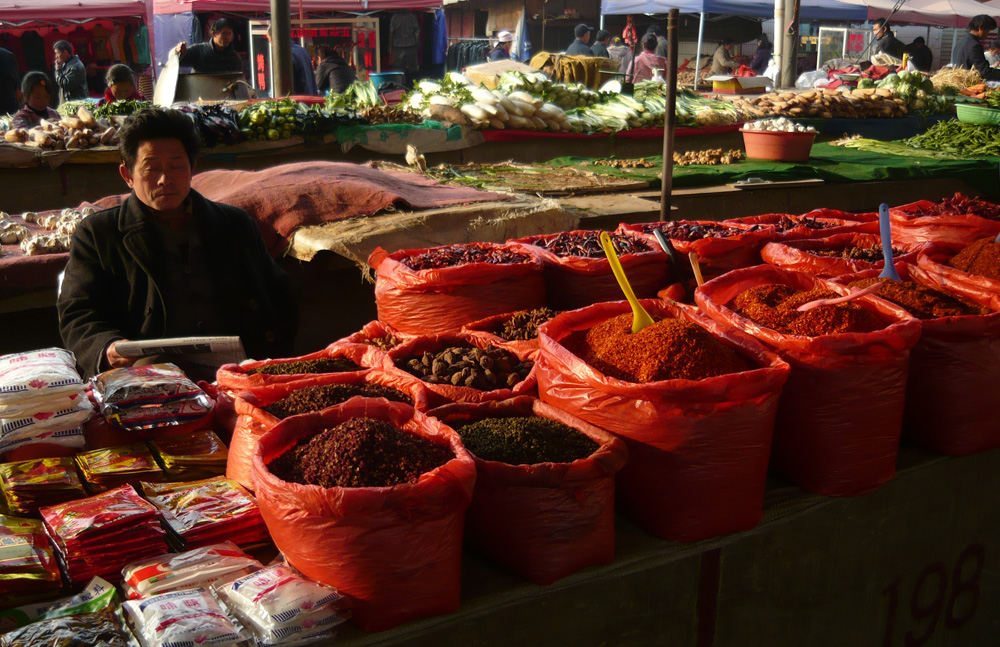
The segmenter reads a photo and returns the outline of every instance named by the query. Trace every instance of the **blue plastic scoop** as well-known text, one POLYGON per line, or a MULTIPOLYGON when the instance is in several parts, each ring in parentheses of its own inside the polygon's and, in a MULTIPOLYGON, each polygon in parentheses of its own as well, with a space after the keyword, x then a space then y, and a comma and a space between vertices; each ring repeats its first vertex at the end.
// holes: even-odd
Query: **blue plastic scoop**
POLYGON ((888 278, 895 281, 900 281, 901 279, 894 266, 893 260, 890 217, 888 204, 882 203, 879 209, 879 225, 884 261, 884 268, 878 278, 888 278))

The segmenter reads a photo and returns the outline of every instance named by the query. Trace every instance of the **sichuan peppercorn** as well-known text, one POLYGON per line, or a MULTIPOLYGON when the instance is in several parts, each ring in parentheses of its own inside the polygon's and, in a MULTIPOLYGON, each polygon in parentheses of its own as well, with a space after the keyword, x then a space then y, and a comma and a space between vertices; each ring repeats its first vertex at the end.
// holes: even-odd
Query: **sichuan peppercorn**
POLYGON ((509 318, 502 322, 494 332, 498 336, 509 341, 526 341, 536 339, 538 335, 538 327, 556 316, 557 312, 551 309, 543 307, 534 310, 517 312, 509 318))
POLYGON ((623 314, 607 320, 581 334, 574 335, 566 340, 567 347, 588 364, 605 374, 622 380, 640 383, 676 379, 696 380, 754 369, 748 361, 696 324, 678 319, 664 319, 647 326, 637 333, 631 333, 632 314, 623 314))
POLYGON ((1000 281, 1000 243, 994 243, 991 237, 977 240, 962 250, 949 261, 949 265, 964 272, 1000 281))
POLYGON ((304 374, 318 374, 348 372, 359 371, 363 368, 349 359, 340 357, 272 363, 255 368, 247 370, 247 374, 283 375, 304 374))
POLYGON ((590 456, 599 446, 596 442, 568 425, 541 417, 519 417, 488 418, 462 426, 456 429, 467 449, 483 460, 496 461, 514 465, 550 462, 567 463, 590 456))
POLYGON ((442 465, 455 456, 449 447, 400 430, 386 422, 370 418, 355 418, 298 441, 296 445, 270 462, 267 467, 277 477, 288 482, 325 487, 384 487, 416 482, 421 475, 442 465))
POLYGON ((285 397, 265 407, 264 410, 277 418, 282 419, 290 416, 317 411, 342 403, 355 396, 370 398, 383 398, 412 405, 414 401, 408 395, 395 389, 376 384, 355 385, 345 384, 311 386, 296 390, 285 397))
POLYGON ((878 297, 894 303, 905 309, 912 315, 923 320, 943 317, 987 314, 988 310, 982 307, 937 290, 908 281, 897 281, 886 278, 870 278, 851 282, 848 287, 865 288, 879 282, 883 284, 877 293, 878 297))
POLYGON ((823 305, 804 312, 797 312, 798 307, 814 300, 840 297, 842 295, 830 290, 798 291, 788 286, 779 284, 764 284, 741 292, 726 305, 738 314, 759 324, 785 334, 805 336, 817 336, 853 332, 869 332, 883 328, 885 324, 878 315, 853 301, 832 305, 823 305))

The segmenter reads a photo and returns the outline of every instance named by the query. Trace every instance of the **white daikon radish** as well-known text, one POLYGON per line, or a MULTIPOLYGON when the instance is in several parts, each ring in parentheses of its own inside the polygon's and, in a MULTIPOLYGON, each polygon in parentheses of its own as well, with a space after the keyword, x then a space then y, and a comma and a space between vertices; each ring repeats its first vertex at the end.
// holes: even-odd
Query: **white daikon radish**
POLYGON ((497 118, 490 118, 489 122, 491 127, 495 129, 505 129, 505 125, 503 121, 502 121, 497 118))
POLYGON ((534 105, 530 103, 527 103, 511 99, 512 103, 516 108, 517 112, 521 115, 525 117, 530 117, 534 115, 536 109, 534 105))
POLYGON ((450 98, 446 96, 440 95, 435 95, 430 98, 430 104, 433 105, 454 106, 454 101, 450 98))
POLYGON ((480 122, 488 121, 489 116, 482 108, 475 104, 470 103, 461 106, 460 109, 463 113, 475 121, 480 122))
POLYGON ((476 102, 475 105, 486 113, 490 117, 497 117, 499 112, 496 106, 489 104, 476 102))
POLYGON ((481 105, 485 104, 490 105, 495 105, 501 102, 491 91, 484 88, 477 88, 471 93, 473 99, 476 103, 481 105))
POLYGON ((418 83, 418 87, 423 93, 430 94, 436 93, 442 91, 442 86, 435 82, 427 80, 423 80, 418 83))

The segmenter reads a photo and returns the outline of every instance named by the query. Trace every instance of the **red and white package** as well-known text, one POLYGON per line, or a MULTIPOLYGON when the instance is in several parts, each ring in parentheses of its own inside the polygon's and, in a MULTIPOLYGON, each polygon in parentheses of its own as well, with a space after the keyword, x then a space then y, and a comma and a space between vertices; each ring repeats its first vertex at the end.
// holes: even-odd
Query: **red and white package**
POLYGON ((75 367, 75 356, 69 351, 58 348, 49 348, 40 350, 11 354, 0 357, 0 417, 9 417, 20 413, 36 411, 40 402, 48 403, 77 395, 83 391, 84 383, 75 367))
POLYGON ((125 567, 122 572, 124 591, 129 599, 136 599, 179 590, 206 588, 216 581, 241 577, 263 568, 262 564, 239 549, 234 543, 228 541, 180 553, 169 553, 133 563, 125 567))
POLYGON ((106 419, 128 430, 143 430, 166 426, 174 426, 196 421, 210 414, 214 405, 210 397, 176 366, 168 363, 113 369, 93 378, 94 394, 106 419))
POLYGON ((126 601, 123 606, 137 635, 144 647, 188 647, 195 645, 202 647, 227 647, 235 645, 242 640, 236 627, 209 592, 205 588, 185 591, 177 591, 139 600, 126 601))

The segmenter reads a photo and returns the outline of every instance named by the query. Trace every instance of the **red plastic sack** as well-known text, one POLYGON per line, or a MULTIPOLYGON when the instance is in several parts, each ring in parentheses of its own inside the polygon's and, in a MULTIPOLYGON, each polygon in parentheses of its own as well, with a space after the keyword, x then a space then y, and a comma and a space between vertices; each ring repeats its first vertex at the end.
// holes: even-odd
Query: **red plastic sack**
MULTIPOLYGON (((556 310, 571 310, 599 302, 621 300, 622 293, 606 258, 588 258, 576 256, 559 256, 532 243, 539 240, 550 239, 560 234, 547 234, 526 237, 511 241, 543 262, 548 306, 556 310)), ((652 251, 620 255, 619 260, 637 297, 642 298, 651 297, 668 282, 669 271, 666 255, 653 241, 652 251)), ((523 304, 507 310, 508 312, 533 308, 523 304)), ((592 231, 577 230, 565 233, 584 234, 592 231)))
POLYGON ((352 600, 353 621, 366 631, 380 631, 419 618, 453 612, 459 608, 464 514, 472 498, 476 475, 475 463, 452 429, 406 405, 383 401, 355 400, 319 413, 297 416, 284 420, 261 438, 253 459, 253 471, 261 513, 274 541, 290 564, 307 576, 335 588, 352 600), (386 421, 407 432, 450 446, 456 458, 420 477, 417 483, 378 488, 327 488, 283 482, 268 471, 266 464, 295 444, 298 439, 356 417, 370 417, 386 421))
POLYGON ((247 371, 272 364, 339 357, 348 359, 362 367, 362 371, 354 371, 354 373, 364 372, 375 366, 381 365, 386 353, 373 347, 352 344, 342 345, 333 344, 325 349, 303 356, 292 358, 262 360, 243 364, 225 364, 217 370, 216 381, 218 388, 236 392, 252 388, 313 378, 318 374, 298 374, 284 375, 250 374, 247 371))
MULTIPOLYGON (((397 251, 391 254, 377 247, 367 261, 376 272, 375 296, 379 320, 405 334, 433 334, 458 330, 466 323, 495 314, 544 306, 546 298, 542 264, 535 256, 525 263, 509 264, 474 263, 441 269, 414 271, 403 264, 400 259, 429 251, 425 249, 397 251)), ((498 246, 491 243, 469 243, 478 247, 498 246)))
POLYGON ((996 310, 1000 310, 1000 281, 986 277, 970 274, 947 264, 960 250, 938 245, 926 247, 919 256, 916 263, 925 273, 928 279, 938 284, 947 286, 947 290, 996 310))
MULTIPOLYGON (((527 377, 512 388, 506 388, 484 391, 469 387, 437 384, 421 381, 428 391, 429 406, 433 408, 454 402, 474 403, 507 399, 517 396, 537 396, 536 368, 532 368, 527 377)), ((435 352, 451 346, 474 346, 478 348, 486 348, 490 342, 466 333, 453 333, 418 337, 410 340, 390 351, 382 369, 391 374, 414 378, 415 376, 399 368, 394 363, 399 360, 422 356, 425 351, 435 352)), ((514 353, 520 360, 532 359, 533 353, 514 353)))
POLYGON ((890 216, 893 240, 905 243, 933 242, 940 244, 966 246, 979 239, 987 237, 995 237, 1000 231, 1000 221, 988 219, 972 214, 954 215, 924 215, 939 213, 939 204, 926 200, 922 200, 906 205, 890 208, 890 216))
POLYGON ((354 344, 369 345, 368 340, 385 337, 391 335, 402 341, 413 337, 413 335, 408 335, 400 332, 388 325, 377 320, 373 320, 365 325, 358 331, 337 341, 332 345, 354 344))
MULTIPOLYGON (((766 243, 761 253, 763 260, 768 264, 784 270, 800 272, 820 277, 829 278, 845 274, 853 274, 871 269, 882 269, 885 264, 883 260, 873 263, 867 261, 828 256, 820 256, 810 253, 811 250, 841 250, 850 246, 867 247, 881 244, 880 236, 871 234, 846 233, 820 238, 777 241, 766 243)), ((914 261, 923 244, 903 244, 894 242, 894 246, 903 249, 906 253, 893 259, 895 264, 901 261, 914 261)))
POLYGON ((878 222, 878 212, 863 212, 857 213, 825 208, 817 208, 805 213, 800 216, 804 218, 816 218, 833 219, 865 223, 872 222, 878 222))
POLYGON ((775 231, 767 238, 768 242, 808 238, 823 238, 839 234, 854 233, 863 233, 878 234, 879 226, 877 221, 860 222, 860 221, 816 215, 795 216, 790 214, 781 214, 775 213, 727 220, 723 222, 740 224, 757 225, 767 228, 772 226, 783 218, 787 218, 800 223, 806 219, 815 220, 827 226, 823 228, 814 228, 800 224, 784 231, 775 231))
POLYGON ((473 455, 477 470, 476 487, 472 503, 466 514, 466 542, 485 555, 535 584, 548 585, 585 567, 611 563, 614 558, 614 476, 626 463, 627 451, 623 442, 607 432, 533 398, 520 397, 504 401, 475 404, 452 404, 433 410, 430 415, 453 427, 487 418, 537 416, 561 422, 583 433, 601 446, 590 456, 570 463, 543 463, 532 465, 514 465, 481 459, 473 455))
POLYGON ((539 348, 538 339, 513 341, 502 338, 492 332, 498 328, 515 313, 511 312, 485 318, 465 325, 461 332, 483 340, 494 346, 506 349, 521 357, 525 357, 539 348))
POLYGON ((236 398, 234 405, 237 418, 229 449, 226 476, 251 490, 255 489, 252 479, 252 458, 259 438, 281 421, 266 411, 265 407, 304 387, 338 384, 362 385, 375 384, 394 388, 407 394, 414 399, 414 407, 423 413, 428 410, 428 395, 423 383, 411 376, 388 374, 379 369, 362 373, 325 374, 298 381, 281 383, 262 387, 256 387, 240 393, 236 398))
MULTIPOLYGON (((903 437, 918 445, 939 453, 951 456, 964 456, 1000 446, 1000 417, 996 413, 997 386, 1000 382, 1000 311, 984 315, 945 317, 921 321, 921 337, 911 352, 904 413, 903 437)), ((901 263, 898 267, 900 278, 954 295, 945 282, 936 280, 919 267, 901 263)), ((858 275, 840 276, 837 282, 844 284, 879 275, 875 269, 858 275)))
POLYGON ((693 541, 753 528, 760 522, 773 427, 781 389, 789 370, 788 365, 746 334, 722 327, 688 307, 647 299, 641 303, 653 317, 683 319, 698 324, 761 368, 750 371, 696 381, 672 380, 641 384, 631 383, 603 375, 561 345, 563 338, 630 310, 627 302, 603 303, 563 314, 540 327, 541 347, 536 366, 541 400, 624 439, 630 458, 616 480, 618 507, 653 535, 675 541, 693 541))
POLYGON ((725 304, 745 290, 761 284, 779 283, 801 290, 830 289, 846 295, 849 290, 820 278, 767 266, 738 270, 702 285, 696 292, 696 301, 704 312, 717 321, 750 333, 791 364, 791 372, 781 398, 774 438, 773 468, 810 491, 829 496, 851 496, 872 490, 893 478, 901 430, 906 381, 910 351, 920 335, 920 323, 896 305, 868 296, 856 301, 893 323, 878 331, 809 337, 783 334, 761 326, 732 312, 725 304))
POLYGON ((693 293, 697 285, 696 279, 689 279, 683 285, 679 282, 673 283, 659 291, 657 295, 658 299, 673 301, 681 304, 694 305, 693 293))
MULTIPOLYGON (((710 275, 718 275, 733 269, 761 264, 760 249, 768 238, 768 232, 749 225, 725 223, 734 228, 744 229, 746 233, 723 238, 707 237, 692 241, 685 241, 677 239, 669 239, 677 252, 686 256, 692 251, 696 253, 704 273, 710 275)), ((639 224, 621 224, 617 231, 642 234, 658 248, 658 244, 652 232, 653 228, 662 223, 643 223, 639 224)), ((704 220, 683 221, 692 224, 720 225, 720 222, 704 220)))

